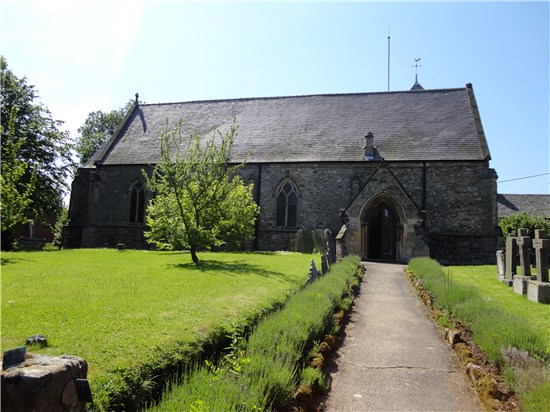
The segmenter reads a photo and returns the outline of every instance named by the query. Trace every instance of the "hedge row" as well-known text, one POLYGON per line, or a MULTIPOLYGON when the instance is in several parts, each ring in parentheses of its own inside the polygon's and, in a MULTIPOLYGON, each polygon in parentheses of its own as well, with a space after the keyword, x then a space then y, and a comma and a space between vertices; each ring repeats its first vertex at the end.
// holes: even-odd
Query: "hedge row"
POLYGON ((181 384, 166 395, 162 403, 152 410, 159 411, 185 410, 190 411, 206 411, 287 410, 300 384, 300 378, 310 382, 317 379, 307 366, 308 352, 319 343, 323 336, 333 328, 333 314, 342 307, 348 307, 351 301, 349 297, 353 287, 358 285, 361 273, 358 269, 359 257, 351 256, 332 266, 330 272, 292 296, 288 301, 284 308, 267 316, 261 320, 249 338, 248 344, 238 332, 232 335, 228 351, 221 361, 215 365, 209 362, 195 366, 194 371, 186 376, 181 384))

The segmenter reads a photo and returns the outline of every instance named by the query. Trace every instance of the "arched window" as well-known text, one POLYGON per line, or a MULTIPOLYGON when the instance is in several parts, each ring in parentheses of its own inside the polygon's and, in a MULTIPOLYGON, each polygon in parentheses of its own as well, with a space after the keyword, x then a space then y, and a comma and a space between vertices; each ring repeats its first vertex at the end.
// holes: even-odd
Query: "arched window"
POLYGON ((279 185, 279 189, 277 193, 277 206, 276 225, 282 227, 296 227, 297 223, 297 201, 298 203, 297 191, 292 181, 286 180, 279 185))
POLYGON ((130 194, 130 214, 129 221, 132 223, 144 223, 145 207, 145 192, 143 186, 141 182, 137 182, 132 186, 130 194))

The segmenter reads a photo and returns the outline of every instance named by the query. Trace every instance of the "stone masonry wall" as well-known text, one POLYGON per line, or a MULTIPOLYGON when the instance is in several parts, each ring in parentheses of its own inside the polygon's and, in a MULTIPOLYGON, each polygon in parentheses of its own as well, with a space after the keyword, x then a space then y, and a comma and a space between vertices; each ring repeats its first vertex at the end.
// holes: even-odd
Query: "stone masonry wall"
MULTIPOLYGON (((361 236, 356 229, 361 226, 363 206, 380 193, 393 194, 403 213, 400 232, 402 237, 401 252, 404 259, 422 253, 426 241, 432 257, 448 262, 493 261, 496 244, 497 223, 496 210, 496 176, 486 162, 426 162, 408 162, 390 163, 387 170, 373 174, 380 162, 362 162, 334 163, 250 164, 238 171, 245 183, 253 183, 255 196, 260 205, 260 216, 257 224, 258 236, 256 244, 259 250, 287 250, 293 247, 295 234, 299 228, 305 231, 326 228, 337 234, 342 224, 338 211, 352 205, 350 218, 357 222, 355 234, 350 235, 356 244, 355 251, 361 253, 361 236), (276 206, 277 188, 284 179, 291 179, 298 191, 297 224, 295 228, 276 227, 276 206), (426 192, 423 185, 424 172, 426 192), (421 210, 425 203, 425 213, 421 210)), ((82 173, 79 184, 75 179, 71 204, 71 222, 74 237, 78 237, 78 230, 82 232, 81 247, 114 247, 119 241, 132 248, 149 248, 142 235, 146 225, 129 222, 130 188, 137 179, 143 180, 141 166, 102 166, 82 173), (89 202, 85 202, 87 192, 89 202)))
POLYGON ((426 221, 426 230, 431 233, 450 235, 471 234, 487 234, 496 228, 497 223, 496 208, 496 177, 494 171, 485 167, 481 164, 469 164, 467 168, 461 165, 441 164, 429 164, 427 169, 426 198, 426 207, 428 214, 426 221))

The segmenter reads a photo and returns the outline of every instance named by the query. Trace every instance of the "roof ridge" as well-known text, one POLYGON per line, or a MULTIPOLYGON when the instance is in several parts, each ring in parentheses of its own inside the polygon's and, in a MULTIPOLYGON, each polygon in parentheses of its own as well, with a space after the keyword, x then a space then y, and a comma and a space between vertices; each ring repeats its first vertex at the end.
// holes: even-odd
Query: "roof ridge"
POLYGON ((259 100, 268 100, 291 99, 298 98, 321 97, 361 96, 370 95, 393 94, 423 93, 446 92, 464 91, 466 87, 461 87, 459 88, 447 88, 435 89, 413 90, 385 91, 371 92, 359 92, 337 93, 324 93, 314 94, 294 95, 272 96, 243 97, 239 98, 213 99, 181 101, 166 102, 150 103, 140 103, 140 106, 158 106, 184 104, 207 103, 237 102, 259 100))

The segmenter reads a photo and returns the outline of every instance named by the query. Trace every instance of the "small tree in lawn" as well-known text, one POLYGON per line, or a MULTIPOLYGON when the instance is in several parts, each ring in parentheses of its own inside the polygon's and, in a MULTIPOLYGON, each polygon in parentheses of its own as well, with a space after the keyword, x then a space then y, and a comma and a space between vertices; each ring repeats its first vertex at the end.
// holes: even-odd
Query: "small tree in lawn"
POLYGON ((179 250, 188 249, 195 264, 199 263, 197 251, 223 245, 234 247, 254 235, 254 222, 258 213, 258 208, 253 199, 251 186, 245 186, 241 178, 234 173, 242 165, 230 166, 230 154, 237 129, 235 123, 225 135, 216 129, 211 138, 202 144, 199 133, 195 132, 183 137, 181 120, 175 129, 164 132, 161 137, 161 161, 154 169, 151 177, 146 176, 148 189, 155 194, 147 209, 147 220, 150 230, 145 233, 146 240, 161 249, 179 250))

